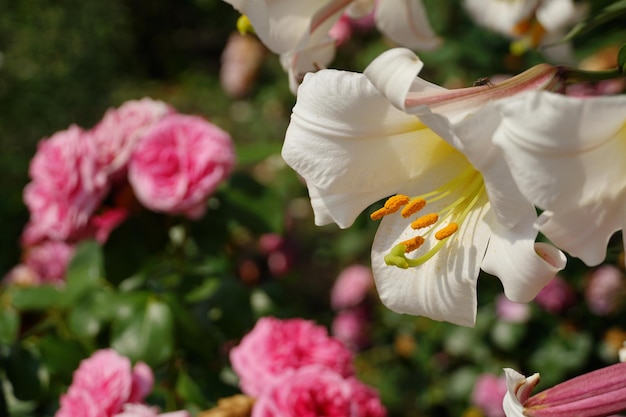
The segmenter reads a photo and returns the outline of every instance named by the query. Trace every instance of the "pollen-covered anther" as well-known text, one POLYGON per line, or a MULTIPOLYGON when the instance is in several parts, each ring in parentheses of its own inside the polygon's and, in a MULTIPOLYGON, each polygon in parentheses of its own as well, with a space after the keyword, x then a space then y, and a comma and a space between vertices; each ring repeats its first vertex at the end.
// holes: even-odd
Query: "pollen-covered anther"
POLYGON ((416 213, 425 207, 427 203, 423 198, 414 198, 407 203, 404 207, 401 212, 402 217, 406 218, 416 213))
POLYGON ((398 194, 391 197, 385 202, 383 207, 377 210, 370 215, 371 220, 378 220, 387 215, 395 212, 399 210, 403 206, 409 203, 410 199, 407 195, 398 194))
POLYGON ((435 233, 435 238, 438 240, 442 240, 447 238, 453 234, 458 230, 458 224, 453 222, 451 223, 450 223, 446 226, 435 233))
POLYGON ((419 248, 425 241, 425 239, 421 236, 417 236, 410 239, 401 242, 400 244, 405 246, 406 247, 405 252, 408 253, 413 251, 419 248))
POLYGON ((436 223, 439 219, 439 218, 438 214, 434 213, 430 213, 425 215, 418 218, 411 223, 411 227, 416 230, 430 226, 436 223))

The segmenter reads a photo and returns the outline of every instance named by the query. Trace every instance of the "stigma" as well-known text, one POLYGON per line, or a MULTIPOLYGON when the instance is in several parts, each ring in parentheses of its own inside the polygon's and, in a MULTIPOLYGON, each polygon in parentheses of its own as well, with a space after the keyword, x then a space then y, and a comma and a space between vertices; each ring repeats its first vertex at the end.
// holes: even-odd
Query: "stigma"
POLYGON ((409 222, 412 229, 416 231, 416 236, 396 244, 384 258, 387 265, 404 268, 419 266, 430 259, 445 245, 447 240, 456 234, 471 211, 479 202, 485 191, 482 175, 470 165, 466 169, 444 185, 428 193, 412 197, 402 194, 398 194, 391 197, 384 203, 383 207, 373 212, 369 217, 373 220, 379 220, 386 216, 398 214, 409 222), (429 204, 447 197, 458 197, 444 207, 437 211, 421 213, 429 204), (415 252, 416 257, 407 257, 407 254, 415 252), (429 246, 424 244, 430 242, 429 246))

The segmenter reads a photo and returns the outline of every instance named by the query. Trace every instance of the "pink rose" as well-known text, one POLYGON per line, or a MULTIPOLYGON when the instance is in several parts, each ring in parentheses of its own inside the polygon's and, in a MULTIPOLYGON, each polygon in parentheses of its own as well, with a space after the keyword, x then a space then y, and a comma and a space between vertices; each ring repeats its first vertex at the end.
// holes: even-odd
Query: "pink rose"
POLYGON ((110 417, 95 400, 89 391, 77 387, 66 394, 62 395, 60 399, 60 407, 54 417, 74 417, 78 416, 85 417, 110 417))
POLYGON ((386 411, 380 403, 375 391, 365 386, 353 378, 345 378, 331 369, 317 365, 309 365, 298 369, 285 372, 265 393, 258 397, 252 411, 252 417, 386 417, 386 411))
POLYGON ((267 317, 259 320, 251 332, 244 336, 240 344, 231 350, 230 359, 233 367, 240 379, 240 385, 243 392, 251 396, 257 396, 270 387, 286 371, 299 368, 306 365, 314 364, 331 369, 343 376, 349 376, 353 374, 352 362, 352 353, 339 341, 329 337, 326 329, 310 321, 299 319, 280 320, 275 318, 267 317))
POLYGON ((504 397, 507 392, 506 378, 488 374, 482 374, 476 381, 472 395, 472 403, 481 409, 485 413, 486 417, 505 417, 504 409, 502 404, 504 397))
POLYGON ((133 153, 129 163, 129 180, 139 201, 149 209, 174 214, 183 214, 191 218, 200 218, 206 210, 205 200, 230 173, 234 163, 234 152, 230 137, 227 133, 200 117, 175 114, 167 116, 147 131, 133 153))
POLYGON ((363 301, 374 284, 373 276, 370 268, 360 265, 353 265, 344 269, 337 278, 331 292, 331 307, 336 310, 354 307, 363 301))
POLYGON ((167 115, 176 111, 164 102, 153 100, 149 98, 144 98, 140 100, 133 100, 123 103, 119 108, 107 110, 103 118, 91 131, 90 144, 94 151, 98 165, 111 177, 117 178, 121 175, 125 174, 129 158, 138 142, 147 129, 167 115))
POLYGON ((31 268, 23 264, 18 264, 11 269, 3 278, 3 284, 12 284, 26 287, 31 286, 35 286, 39 284, 39 277, 35 271, 31 268))
POLYGON ((87 145, 87 133, 73 124, 67 130, 58 132, 48 139, 43 140, 39 143, 37 152, 31 161, 29 171, 32 180, 24 189, 24 200, 31 214, 31 218, 23 239, 27 245, 31 245, 42 239, 65 240, 73 237, 85 227, 91 215, 97 208, 107 192, 109 186, 104 173, 99 170, 92 152, 87 145))
POLYGON ((89 224, 89 235, 94 237, 99 243, 104 244, 108 239, 111 232, 127 219, 129 213, 128 209, 119 207, 105 209, 103 212, 92 217, 89 224))
POLYGON ((46 283, 56 283, 64 281, 66 270, 75 250, 73 246, 61 241, 45 241, 37 245, 27 248, 25 252, 24 264, 30 268, 36 273, 38 280, 37 284, 46 283))
POLYGON ((72 408, 78 403, 72 399, 77 398, 81 399, 80 404, 89 402, 83 398, 86 393, 100 409, 105 417, 110 417, 121 411, 125 403, 132 401, 142 401, 147 393, 151 390, 153 382, 152 371, 144 364, 138 363, 133 370, 129 358, 121 356, 111 349, 98 350, 89 358, 82 361, 79 367, 74 373, 72 383, 67 393, 61 399, 61 407, 55 417, 82 415, 72 408))

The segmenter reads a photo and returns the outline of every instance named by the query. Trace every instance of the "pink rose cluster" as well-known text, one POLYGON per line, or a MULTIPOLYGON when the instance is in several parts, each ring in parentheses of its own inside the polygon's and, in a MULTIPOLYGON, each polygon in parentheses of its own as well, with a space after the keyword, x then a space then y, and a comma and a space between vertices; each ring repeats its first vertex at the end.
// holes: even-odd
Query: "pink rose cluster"
POLYGON ((124 221, 131 210, 138 207, 133 196, 147 209, 197 219, 205 213, 205 200, 231 172, 235 157, 230 135, 201 117, 179 114, 170 106, 160 101, 145 98, 126 102, 118 108, 108 110, 101 121, 88 131, 74 125, 41 141, 29 167, 30 181, 24 189, 24 200, 31 217, 23 233, 24 263, 9 279, 27 281, 31 277, 35 283, 61 280, 73 250, 74 243, 91 237, 102 243, 106 241, 111 231, 124 221), (38 255, 51 251, 64 251, 64 256, 48 259, 55 265, 46 267, 55 273, 36 267, 43 263, 38 255))
POLYGON ((241 389, 246 394, 256 398, 251 417, 315 417, 330 416, 369 417, 386 417, 386 412, 375 390, 360 382, 354 375, 352 352, 337 340, 330 337, 326 329, 310 321, 296 318, 284 320, 268 317, 259 320, 255 326, 230 353, 231 363, 240 380, 241 389))
POLYGON ((472 403, 483 411, 486 417, 506 417, 502 403, 506 393, 507 393, 507 387, 506 378, 490 374, 482 374, 477 378, 472 395, 472 403))
POLYGON ((154 381, 152 370, 144 362, 138 362, 133 368, 129 359, 120 355, 111 349, 104 349, 95 352, 91 357, 82 361, 73 376, 73 381, 67 392, 61 396, 59 409, 54 417, 175 417, 190 417, 189 413, 183 410, 169 413, 159 414, 158 409, 142 402, 152 389, 154 381))

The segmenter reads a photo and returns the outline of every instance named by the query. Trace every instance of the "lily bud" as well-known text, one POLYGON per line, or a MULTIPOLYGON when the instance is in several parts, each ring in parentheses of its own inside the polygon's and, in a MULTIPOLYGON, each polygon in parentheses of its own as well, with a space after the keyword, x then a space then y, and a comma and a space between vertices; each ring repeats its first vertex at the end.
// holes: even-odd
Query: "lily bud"
POLYGON ((626 363, 618 363, 571 379, 530 397, 529 394, 539 381, 539 373, 527 378, 512 369, 505 369, 508 391, 504 399, 503 404, 507 417, 572 417, 600 417, 612 415, 626 409, 626 363))

